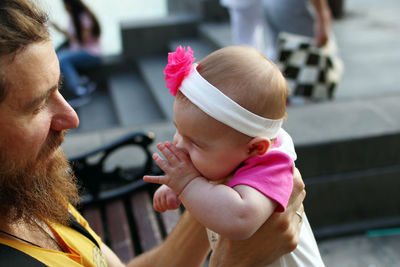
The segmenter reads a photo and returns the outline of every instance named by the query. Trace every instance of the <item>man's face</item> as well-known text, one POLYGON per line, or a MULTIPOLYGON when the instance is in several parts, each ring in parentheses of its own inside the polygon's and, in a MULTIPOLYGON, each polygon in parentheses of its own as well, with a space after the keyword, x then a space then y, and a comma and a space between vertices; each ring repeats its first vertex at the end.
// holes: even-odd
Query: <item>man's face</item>
POLYGON ((62 96, 59 91, 60 72, 58 60, 50 40, 29 45, 26 49, 16 55, 14 60, 7 66, 4 76, 6 80, 6 88, 7 96, 0 105, 0 147, 10 160, 24 164, 16 167, 22 167, 29 162, 39 162, 39 160, 46 160, 50 158, 60 144, 50 144, 61 131, 76 128, 80 122, 74 110, 70 107, 62 96))
POLYGON ((0 104, 0 214, 8 214, 7 218, 20 219, 44 218, 54 221, 65 222, 68 217, 65 207, 65 201, 76 201, 77 195, 74 177, 68 172, 69 166, 60 147, 66 130, 76 128, 79 123, 78 117, 59 92, 60 78, 59 63, 53 47, 50 41, 33 43, 17 54, 13 60, 7 65, 3 64, 5 81, 6 97, 0 104))

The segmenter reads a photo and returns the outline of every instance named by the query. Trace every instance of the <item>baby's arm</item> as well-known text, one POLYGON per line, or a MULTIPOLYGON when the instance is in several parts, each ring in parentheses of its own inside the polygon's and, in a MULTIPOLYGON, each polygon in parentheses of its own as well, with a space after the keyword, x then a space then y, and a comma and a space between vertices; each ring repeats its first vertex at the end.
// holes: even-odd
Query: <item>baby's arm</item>
POLYGON ((154 195, 153 202, 154 209, 159 212, 164 212, 167 210, 173 210, 179 208, 181 202, 178 197, 172 189, 165 185, 161 185, 156 191, 154 195))
POLYGON ((277 205, 276 203, 254 188, 244 185, 239 185, 232 188, 222 184, 218 185, 213 184, 202 178, 196 178, 188 184, 179 196, 182 202, 197 220, 208 228, 229 239, 236 240, 241 240, 246 239, 253 235, 258 229, 269 217, 274 211, 277 205))
POLYGON ((276 203, 255 189, 248 186, 240 185, 231 188, 225 185, 217 185, 210 183, 196 170, 187 154, 167 141, 166 143, 157 146, 167 161, 163 160, 158 154, 154 154, 153 158, 160 167, 166 174, 162 176, 144 176, 145 181, 167 185, 177 194, 185 206, 200 223, 212 230, 230 239, 245 239, 249 237, 260 227, 276 208, 276 203))

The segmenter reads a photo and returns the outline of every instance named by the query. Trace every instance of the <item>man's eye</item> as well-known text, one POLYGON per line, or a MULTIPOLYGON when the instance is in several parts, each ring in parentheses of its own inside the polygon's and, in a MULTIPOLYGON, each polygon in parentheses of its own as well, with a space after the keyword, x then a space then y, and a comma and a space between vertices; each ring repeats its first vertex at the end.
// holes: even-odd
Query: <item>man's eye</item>
POLYGON ((35 109, 33 113, 36 114, 38 113, 46 107, 47 107, 48 101, 45 101, 35 109))

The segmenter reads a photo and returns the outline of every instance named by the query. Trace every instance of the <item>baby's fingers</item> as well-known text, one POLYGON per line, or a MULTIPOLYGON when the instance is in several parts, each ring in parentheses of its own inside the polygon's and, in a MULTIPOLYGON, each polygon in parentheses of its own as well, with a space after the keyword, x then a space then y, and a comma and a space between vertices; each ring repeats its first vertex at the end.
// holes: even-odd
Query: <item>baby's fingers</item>
POLYGON ((165 157, 168 162, 172 165, 177 165, 175 164, 179 163, 179 160, 175 154, 174 151, 171 150, 171 144, 168 142, 164 143, 166 144, 160 143, 156 146, 165 157))
POLYGON ((153 176, 145 175, 143 178, 144 181, 152 183, 161 184, 165 184, 166 182, 166 177, 164 176, 153 176))
POLYGON ((190 161, 188 155, 183 150, 168 142, 165 145, 176 157, 179 161, 183 161, 188 162, 190 161))
POLYGON ((153 201, 153 206, 156 211, 161 212, 165 212, 166 210, 163 204, 162 199, 158 198, 154 198, 153 201))
POLYGON ((152 156, 153 159, 160 168, 166 173, 170 170, 170 166, 169 163, 162 158, 161 157, 159 154, 155 153, 152 156))
POLYGON ((181 202, 177 196, 178 195, 172 194, 167 194, 166 196, 166 200, 165 200, 167 205, 167 209, 172 210, 179 208, 181 202))

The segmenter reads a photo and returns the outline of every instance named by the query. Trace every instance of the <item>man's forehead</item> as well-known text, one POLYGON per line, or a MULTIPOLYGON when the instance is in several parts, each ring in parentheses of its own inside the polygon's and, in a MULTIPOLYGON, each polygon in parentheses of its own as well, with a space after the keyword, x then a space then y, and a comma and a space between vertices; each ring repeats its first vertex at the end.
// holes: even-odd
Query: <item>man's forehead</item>
POLYGON ((50 41, 40 42, 29 45, 25 49, 18 53, 7 67, 4 73, 4 78, 7 89, 7 95, 23 100, 34 97, 38 94, 43 94, 58 84, 60 76, 58 61, 52 45, 50 41))

